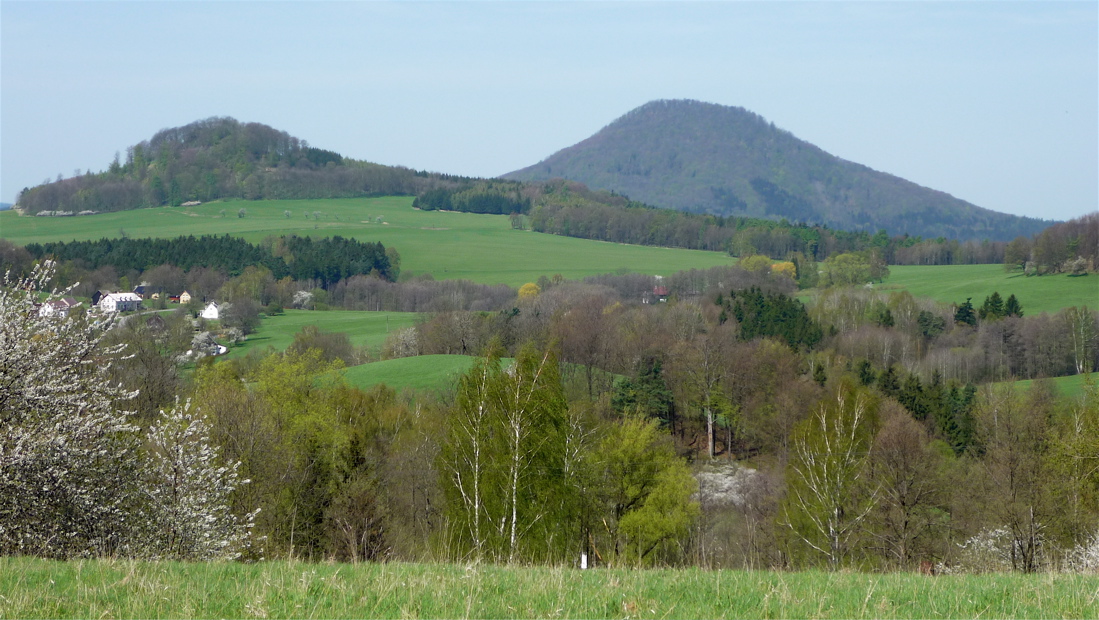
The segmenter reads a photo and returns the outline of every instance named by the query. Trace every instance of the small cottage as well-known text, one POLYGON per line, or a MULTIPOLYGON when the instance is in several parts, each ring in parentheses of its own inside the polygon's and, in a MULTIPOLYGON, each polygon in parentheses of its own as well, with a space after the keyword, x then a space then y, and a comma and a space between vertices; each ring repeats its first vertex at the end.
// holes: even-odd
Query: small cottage
POLYGON ((192 298, 191 294, 187 291, 184 291, 179 295, 178 300, 180 304, 188 304, 192 298))
POLYGON ((209 320, 219 320, 220 316, 220 306, 215 302, 210 302, 203 310, 200 314, 201 318, 209 320))

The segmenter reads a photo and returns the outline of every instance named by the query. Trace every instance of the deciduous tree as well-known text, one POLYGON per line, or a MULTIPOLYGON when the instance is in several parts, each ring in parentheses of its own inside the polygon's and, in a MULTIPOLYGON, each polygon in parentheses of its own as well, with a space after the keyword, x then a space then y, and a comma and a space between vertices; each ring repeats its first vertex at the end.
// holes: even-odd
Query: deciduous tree
POLYGON ((783 506, 782 519, 793 535, 796 544, 803 547, 835 571, 849 561, 856 539, 862 532, 864 524, 878 502, 878 491, 869 479, 867 466, 872 440, 877 430, 878 401, 869 391, 844 382, 830 398, 820 404, 812 414, 795 428, 788 472, 788 494, 783 506))

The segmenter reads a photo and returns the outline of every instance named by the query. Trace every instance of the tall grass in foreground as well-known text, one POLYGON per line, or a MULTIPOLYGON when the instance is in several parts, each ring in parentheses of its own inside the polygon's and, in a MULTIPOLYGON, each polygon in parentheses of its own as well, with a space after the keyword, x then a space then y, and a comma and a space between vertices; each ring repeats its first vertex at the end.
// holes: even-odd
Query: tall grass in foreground
POLYGON ((1078 574, 927 576, 912 574, 866 574, 862 573, 707 571, 696 569, 578 571, 570 568, 523 568, 442 564, 310 564, 291 562, 193 564, 102 560, 62 562, 23 558, 0 558, 0 617, 170 618, 174 617, 267 618, 293 617, 436 618, 524 618, 528 617, 637 618, 1089 618, 1099 617, 1099 576, 1078 574))

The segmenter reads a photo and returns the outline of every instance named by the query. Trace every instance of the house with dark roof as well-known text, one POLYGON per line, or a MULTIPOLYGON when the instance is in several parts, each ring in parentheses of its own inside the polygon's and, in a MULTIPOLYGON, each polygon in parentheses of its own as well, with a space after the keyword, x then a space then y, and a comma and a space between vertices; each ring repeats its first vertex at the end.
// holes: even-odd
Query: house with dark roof
POLYGON ((82 304, 71 297, 64 297, 66 298, 52 300, 43 304, 39 308, 38 316, 63 316, 68 314, 75 309, 80 307, 82 304))

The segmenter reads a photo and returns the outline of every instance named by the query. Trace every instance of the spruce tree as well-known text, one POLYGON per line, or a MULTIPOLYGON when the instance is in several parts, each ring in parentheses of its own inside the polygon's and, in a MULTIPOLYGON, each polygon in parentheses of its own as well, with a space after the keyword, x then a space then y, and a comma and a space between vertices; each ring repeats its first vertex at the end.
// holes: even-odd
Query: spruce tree
POLYGON ((955 322, 972 326, 975 326, 977 322, 977 317, 971 302, 971 298, 967 298, 965 302, 959 305, 956 310, 954 318, 955 322))
POLYGON ((1023 310, 1021 305, 1015 295, 1016 294, 1011 294, 1007 299, 1004 306, 1004 316, 1023 317, 1023 310))

